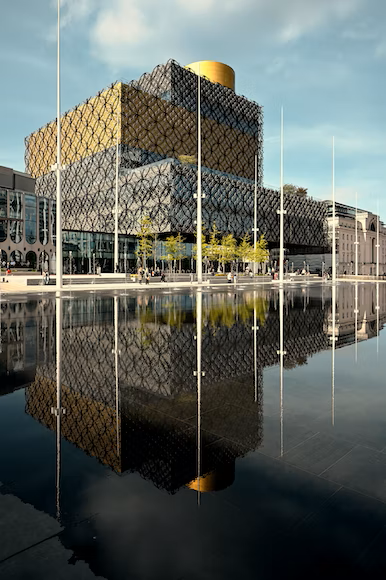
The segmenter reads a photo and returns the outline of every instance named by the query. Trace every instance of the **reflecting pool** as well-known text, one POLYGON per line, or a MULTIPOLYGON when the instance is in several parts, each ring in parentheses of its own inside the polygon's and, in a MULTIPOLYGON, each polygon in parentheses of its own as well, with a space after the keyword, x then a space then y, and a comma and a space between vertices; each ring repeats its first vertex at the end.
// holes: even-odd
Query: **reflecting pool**
POLYGON ((327 286, 308 285, 250 290, 216 288, 191 293, 143 290, 139 293, 76 293, 55 299, 42 294, 16 298, 1 296, 0 387, 0 578, 92 578, 149 580, 277 578, 281 572, 292 578, 340 578, 359 573, 370 578, 384 577, 386 570, 386 388, 385 377, 386 337, 386 283, 327 286))

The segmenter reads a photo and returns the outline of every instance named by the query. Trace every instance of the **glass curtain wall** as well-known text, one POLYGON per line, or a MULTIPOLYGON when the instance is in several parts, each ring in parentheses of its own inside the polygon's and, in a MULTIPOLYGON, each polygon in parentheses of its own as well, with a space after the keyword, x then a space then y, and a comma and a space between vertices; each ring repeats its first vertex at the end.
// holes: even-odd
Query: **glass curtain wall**
POLYGON ((44 198, 40 198, 39 201, 39 240, 42 245, 47 245, 49 238, 49 209, 48 200, 44 198))
MULTIPOLYGON (((113 272, 114 248, 114 234, 87 232, 63 231, 63 247, 64 273, 70 273, 70 254, 72 257, 71 272, 85 274, 100 271, 106 273, 113 272)), ((135 256, 136 242, 134 236, 119 236, 119 261, 120 273, 135 271, 136 265, 136 254, 135 256)))
POLYGON ((29 244, 34 244, 37 239, 37 201, 35 195, 25 195, 25 230, 26 242, 29 244))

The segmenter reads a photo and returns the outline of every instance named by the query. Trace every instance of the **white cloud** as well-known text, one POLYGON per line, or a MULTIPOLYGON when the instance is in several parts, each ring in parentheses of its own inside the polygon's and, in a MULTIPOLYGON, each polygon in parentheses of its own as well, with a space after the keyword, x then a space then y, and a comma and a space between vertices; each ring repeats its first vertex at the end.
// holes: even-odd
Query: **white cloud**
POLYGON ((96 20, 92 23, 90 35, 93 53, 101 60, 114 67, 150 65, 170 57, 181 59, 181 54, 197 52, 236 53, 243 54, 261 49, 265 41, 285 43, 309 36, 324 28, 347 20, 366 0, 269 0, 165 0, 111 0, 107 3, 101 0, 62 0, 65 24, 92 14, 96 20))
MULTIPOLYGON (((95 6, 95 2, 92 0, 61 0, 61 26, 64 27, 70 25, 72 22, 83 19, 90 15, 93 10, 95 6)), ((57 3, 53 1, 53 4, 56 8, 57 3)))

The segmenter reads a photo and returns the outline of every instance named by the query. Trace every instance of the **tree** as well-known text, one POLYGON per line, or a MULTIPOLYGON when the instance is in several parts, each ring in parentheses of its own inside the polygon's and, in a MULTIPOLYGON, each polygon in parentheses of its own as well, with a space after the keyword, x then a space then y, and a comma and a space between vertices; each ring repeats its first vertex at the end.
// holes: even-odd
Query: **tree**
POLYGON ((183 164, 197 164, 197 160, 195 156, 191 155, 182 155, 182 154, 178 156, 178 160, 183 164))
POLYGON ((250 234, 246 233, 241 240, 239 245, 237 249, 238 256, 241 260, 243 264, 244 269, 245 271, 245 263, 250 261, 252 259, 253 255, 253 249, 254 249, 250 242, 250 234))
POLYGON ((176 241, 176 258, 179 262, 179 271, 181 274, 181 260, 187 257, 185 251, 186 250, 185 245, 185 238, 179 232, 175 239, 176 241))
POLYGON ((222 237, 220 247, 219 245, 220 260, 223 265, 223 270, 225 273, 225 264, 233 261, 237 256, 237 243, 232 233, 222 237))
POLYGON ((252 250, 252 254, 251 259, 254 262, 260 263, 264 263, 268 261, 269 257, 269 251, 267 247, 267 242, 265 238, 264 234, 262 234, 259 239, 257 244, 256 251, 252 250))
MULTIPOLYGON (((164 256, 162 256, 162 259, 166 260, 169 262, 169 266, 171 266, 173 261, 174 263, 174 272, 175 270, 175 264, 177 252, 177 237, 173 236, 169 236, 164 243, 165 251, 166 252, 164 256)), ((172 266, 170 269, 173 270, 172 266)))
POLYGON ((291 184, 284 184, 283 189, 284 193, 288 194, 297 195, 301 197, 305 197, 306 196, 308 191, 307 188, 301 187, 291 184))
POLYGON ((209 241, 207 245, 206 252, 206 256, 212 263, 219 260, 220 256, 219 241, 217 237, 219 233, 218 229, 215 223, 213 223, 211 231, 209 235, 209 241))
POLYGON ((152 223, 150 217, 146 215, 141 221, 140 229, 137 233, 139 239, 138 244, 138 248, 136 252, 137 257, 141 260, 143 268, 146 268, 147 259, 151 256, 153 252, 152 233, 152 223))

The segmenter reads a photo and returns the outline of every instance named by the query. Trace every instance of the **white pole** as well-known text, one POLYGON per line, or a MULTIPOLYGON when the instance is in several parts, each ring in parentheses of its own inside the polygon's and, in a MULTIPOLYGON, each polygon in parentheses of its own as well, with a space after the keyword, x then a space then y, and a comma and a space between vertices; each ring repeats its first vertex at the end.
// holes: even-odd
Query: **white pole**
POLYGON ((202 163, 201 156, 201 87, 200 64, 198 64, 198 82, 197 105, 198 129, 198 149, 197 156, 198 154, 197 173, 197 258, 196 262, 197 278, 198 284, 202 284, 202 192, 201 173, 202 169, 201 164, 202 163))
POLYGON ((332 235, 333 238, 332 243, 332 281, 334 285, 336 282, 336 240, 335 217, 335 141, 333 136, 332 141, 332 204, 333 220, 332 235))
POLYGON ((56 170, 57 183, 56 206, 56 289, 61 291, 63 283, 62 243, 62 207, 61 184, 61 131, 60 108, 60 0, 58 0, 57 5, 57 147, 56 170))
POLYGON ((380 246, 379 241, 379 228, 380 224, 379 219, 379 200, 377 203, 377 239, 376 250, 377 248, 376 257, 377 262, 376 265, 376 277, 379 278, 379 250, 380 246))
POLYGON ((256 154, 255 156, 255 173, 254 196, 254 225, 253 229, 254 237, 254 252, 255 256, 254 265, 254 276, 256 276, 256 263, 257 241, 257 234, 258 230, 257 225, 257 190, 258 168, 258 159, 256 154))
POLYGON ((280 215, 280 254, 279 273, 279 277, 280 285, 282 285, 284 280, 284 214, 287 212, 284 210, 283 169, 283 106, 281 109, 281 139, 280 162, 280 210, 277 211, 280 215))
POLYGON ((357 193, 356 194, 356 205, 355 224, 355 276, 358 276, 358 244, 359 246, 358 237, 358 231, 357 212, 358 212, 357 193))
POLYGON ((118 221, 119 213, 118 215, 119 193, 119 107, 117 104, 117 125, 116 148, 116 156, 115 179, 115 217, 114 240, 114 259, 113 272, 116 272, 118 270, 119 262, 119 250, 118 227, 118 221))

